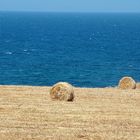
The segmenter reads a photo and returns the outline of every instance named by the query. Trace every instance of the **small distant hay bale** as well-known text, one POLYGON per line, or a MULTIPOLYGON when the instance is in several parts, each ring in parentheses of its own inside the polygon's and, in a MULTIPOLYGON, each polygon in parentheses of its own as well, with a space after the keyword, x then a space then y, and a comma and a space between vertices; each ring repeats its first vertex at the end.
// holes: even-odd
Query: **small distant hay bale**
POLYGON ((137 83, 136 85, 136 89, 140 89, 140 83, 137 83))
POLYGON ((68 84, 70 83, 62 82, 60 82, 56 84, 50 89, 50 97, 53 99, 60 100, 69 101, 73 101, 74 99, 74 90, 72 86, 73 85, 68 84))
POLYGON ((136 84, 135 80, 131 77, 123 77, 119 82, 119 88, 122 89, 135 89, 136 88, 136 84))

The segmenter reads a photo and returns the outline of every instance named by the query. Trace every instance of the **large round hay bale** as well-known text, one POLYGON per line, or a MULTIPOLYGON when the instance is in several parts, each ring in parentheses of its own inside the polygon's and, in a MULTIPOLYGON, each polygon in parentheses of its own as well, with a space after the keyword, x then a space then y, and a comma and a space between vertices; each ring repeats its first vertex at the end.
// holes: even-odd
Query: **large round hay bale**
POLYGON ((136 83, 136 89, 140 89, 140 83, 136 83))
POLYGON ((123 77, 119 82, 119 88, 122 89, 135 89, 136 87, 136 83, 134 79, 130 77, 123 77))
POLYGON ((53 99, 59 100, 72 101, 74 100, 74 91, 72 85, 68 84, 70 83, 62 82, 60 82, 56 84, 50 89, 50 97, 53 99))

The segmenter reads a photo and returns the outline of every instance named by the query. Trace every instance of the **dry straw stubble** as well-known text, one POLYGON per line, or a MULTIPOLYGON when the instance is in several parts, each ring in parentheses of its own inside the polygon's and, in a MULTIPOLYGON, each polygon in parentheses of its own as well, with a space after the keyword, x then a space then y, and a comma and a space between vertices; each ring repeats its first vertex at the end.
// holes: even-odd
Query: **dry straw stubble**
POLYGON ((140 83, 137 83, 136 85, 136 89, 140 89, 140 83))

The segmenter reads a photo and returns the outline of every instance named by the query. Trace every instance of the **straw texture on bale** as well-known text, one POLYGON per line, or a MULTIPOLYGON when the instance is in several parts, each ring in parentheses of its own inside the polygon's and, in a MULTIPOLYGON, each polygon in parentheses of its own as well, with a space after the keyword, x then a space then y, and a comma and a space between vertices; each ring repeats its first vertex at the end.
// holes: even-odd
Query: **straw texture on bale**
POLYGON ((136 88, 136 84, 135 80, 131 77, 123 77, 119 82, 119 88, 122 89, 135 89, 136 88))
POLYGON ((62 82, 60 82, 56 84, 51 88, 50 93, 50 97, 53 99, 60 100, 69 101, 73 101, 74 99, 74 91, 72 85, 68 84, 70 83, 62 82))

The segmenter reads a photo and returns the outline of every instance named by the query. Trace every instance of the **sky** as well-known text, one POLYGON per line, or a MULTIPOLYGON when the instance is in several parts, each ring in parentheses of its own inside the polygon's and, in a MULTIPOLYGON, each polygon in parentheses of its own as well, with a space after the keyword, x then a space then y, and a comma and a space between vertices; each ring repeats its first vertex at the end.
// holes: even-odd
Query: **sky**
POLYGON ((58 12, 140 12, 140 0, 0 0, 0 11, 37 11, 58 12))

